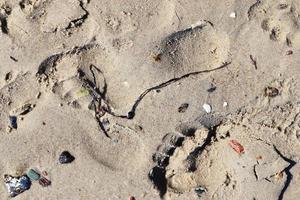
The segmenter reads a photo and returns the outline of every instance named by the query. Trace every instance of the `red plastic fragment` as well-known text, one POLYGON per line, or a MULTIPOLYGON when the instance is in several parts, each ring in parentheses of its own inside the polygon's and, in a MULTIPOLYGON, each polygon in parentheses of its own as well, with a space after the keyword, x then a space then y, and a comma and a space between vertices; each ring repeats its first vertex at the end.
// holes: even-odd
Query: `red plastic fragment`
POLYGON ((229 144, 233 150, 234 149, 237 153, 240 153, 238 154, 244 153, 244 148, 238 141, 234 140, 230 140, 229 144))

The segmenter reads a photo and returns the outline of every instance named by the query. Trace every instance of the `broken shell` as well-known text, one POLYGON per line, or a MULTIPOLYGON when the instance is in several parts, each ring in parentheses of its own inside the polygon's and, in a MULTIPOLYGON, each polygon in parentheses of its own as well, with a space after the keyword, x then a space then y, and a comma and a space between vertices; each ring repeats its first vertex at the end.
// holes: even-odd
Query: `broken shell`
POLYGON ((212 108, 209 104, 205 103, 204 105, 203 103, 203 108, 206 112, 207 113, 211 113, 212 109, 212 108))

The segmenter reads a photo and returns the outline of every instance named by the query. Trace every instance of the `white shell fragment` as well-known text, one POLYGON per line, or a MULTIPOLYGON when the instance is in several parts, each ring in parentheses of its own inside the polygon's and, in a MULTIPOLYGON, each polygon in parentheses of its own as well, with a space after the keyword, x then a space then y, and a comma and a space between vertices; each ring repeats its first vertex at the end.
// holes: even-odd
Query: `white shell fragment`
POLYGON ((228 105, 227 101, 226 103, 225 101, 223 104, 223 107, 227 107, 228 105))
POLYGON ((206 112, 207 113, 211 113, 212 109, 212 108, 209 104, 205 103, 203 104, 203 108, 206 112))
POLYGON ((229 16, 232 18, 236 18, 236 13, 235 12, 231 12, 229 16))

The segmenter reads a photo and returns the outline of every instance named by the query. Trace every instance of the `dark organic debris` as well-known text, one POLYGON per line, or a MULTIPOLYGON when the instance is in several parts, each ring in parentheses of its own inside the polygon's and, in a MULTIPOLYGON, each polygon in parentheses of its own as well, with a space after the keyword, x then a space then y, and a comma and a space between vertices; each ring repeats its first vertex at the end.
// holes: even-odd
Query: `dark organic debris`
POLYGON ((14 197, 29 189, 30 189, 31 183, 30 178, 25 175, 24 175, 20 177, 16 177, 9 175, 4 175, 4 181, 10 196, 10 197, 14 197))
POLYGON ((68 151, 64 151, 60 154, 59 158, 59 162, 62 164, 67 164, 73 162, 75 159, 75 157, 71 155, 68 151))
POLYGON ((189 104, 187 103, 183 103, 183 105, 182 103, 178 109, 179 114, 180 113, 184 113, 187 109, 189 106, 189 104))
POLYGON ((85 14, 76 19, 72 20, 68 25, 66 28, 66 30, 68 30, 72 28, 76 28, 81 26, 86 20, 88 18, 89 14, 88 10, 86 9, 82 0, 80 0, 80 5, 81 9, 85 12, 85 14))
POLYGON ((277 146, 273 146, 274 149, 279 156, 285 161, 289 163, 289 167, 288 165, 283 171, 286 173, 287 177, 283 188, 280 193, 278 197, 278 200, 283 200, 284 195, 291 182, 293 178, 293 174, 289 171, 294 167, 295 164, 296 166, 296 162, 284 156, 276 147, 277 146))
POLYGON ((8 72, 7 74, 6 72, 5 78, 6 83, 7 82, 11 80, 12 76, 12 72, 8 72))
POLYGON ((282 9, 280 10, 288 8, 288 4, 279 4, 278 7, 278 9, 282 9))
POLYGON ((279 90, 277 88, 268 86, 269 87, 266 87, 264 91, 264 95, 268 97, 275 97, 279 94, 279 90))
POLYGON ((6 16, 0 15, 0 20, 1 30, 4 34, 8 34, 9 31, 7 21, 7 17, 6 16))
POLYGON ((12 56, 10 56, 10 59, 14 61, 14 62, 18 62, 18 60, 12 56))
POLYGON ((253 55, 250 55, 250 57, 251 61, 254 66, 254 67, 257 71, 258 68, 257 67, 257 62, 255 58, 254 59, 253 55))

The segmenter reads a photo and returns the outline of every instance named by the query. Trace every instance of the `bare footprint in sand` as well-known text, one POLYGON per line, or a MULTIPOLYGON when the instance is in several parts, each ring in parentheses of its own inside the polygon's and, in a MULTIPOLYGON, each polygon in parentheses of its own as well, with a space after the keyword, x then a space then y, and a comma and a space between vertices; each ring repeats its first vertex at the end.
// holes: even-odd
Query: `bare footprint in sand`
POLYGON ((208 22, 203 21, 200 25, 181 31, 172 34, 163 41, 162 47, 162 64, 166 67, 168 71, 173 72, 177 75, 184 74, 207 69, 211 69, 217 67, 221 65, 227 61, 229 56, 229 40, 226 34, 223 34, 219 32, 208 22))
MULTIPOLYGON (((101 48, 96 44, 93 44, 82 47, 78 47, 66 52, 50 56, 40 64, 37 74, 38 81, 47 91, 51 91, 59 95, 62 100, 69 105, 73 106, 75 108, 79 108, 88 109, 91 103, 96 98, 106 98, 103 96, 101 97, 101 94, 105 95, 106 85, 104 76, 102 71, 93 64, 93 57, 95 52, 99 53, 101 48)), ((105 54, 98 54, 98 57, 102 55, 105 60, 105 54)))

